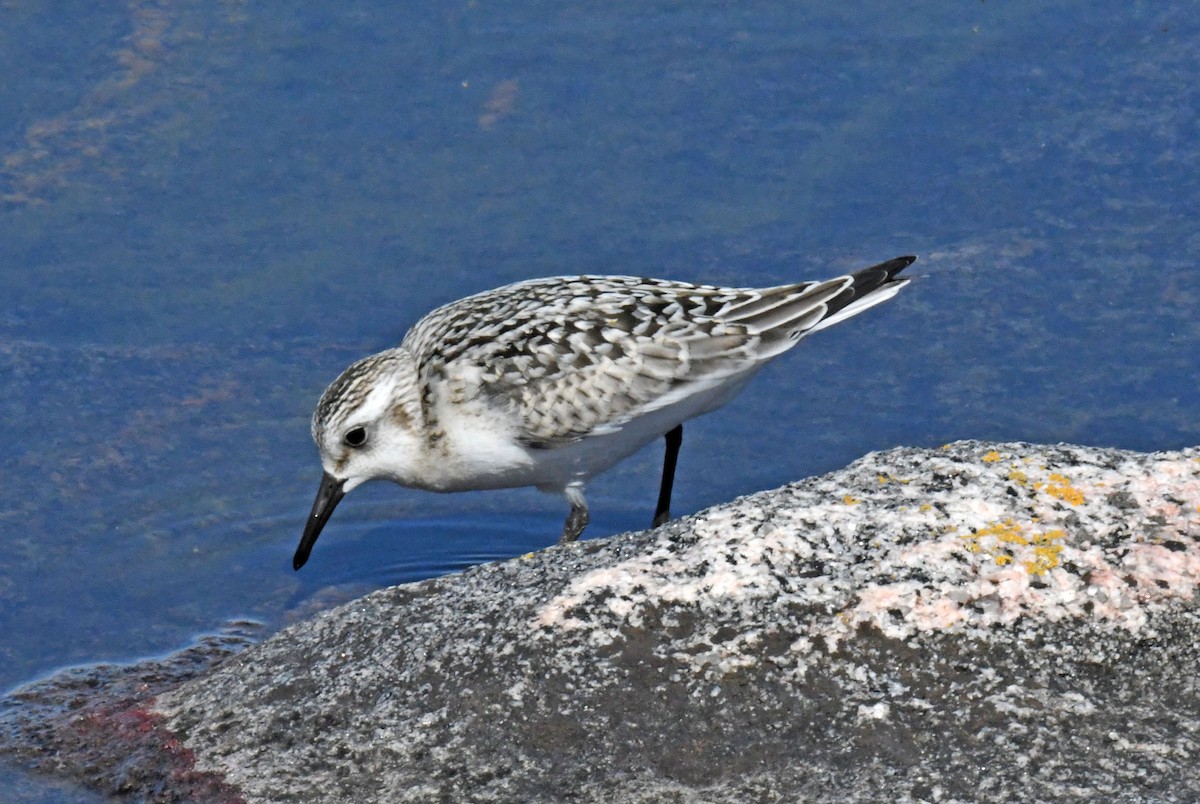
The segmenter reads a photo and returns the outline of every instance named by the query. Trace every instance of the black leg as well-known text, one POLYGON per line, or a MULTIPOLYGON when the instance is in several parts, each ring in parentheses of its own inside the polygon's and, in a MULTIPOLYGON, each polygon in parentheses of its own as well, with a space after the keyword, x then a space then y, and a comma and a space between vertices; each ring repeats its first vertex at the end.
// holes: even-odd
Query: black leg
POLYGON ((669 509, 677 460, 682 440, 682 423, 665 434, 664 438, 666 444, 662 477, 658 501, 652 527, 657 527, 667 522, 670 518, 669 509))
POLYGON ((559 543, 563 544, 576 541, 589 523, 589 514, 586 501, 583 495, 581 486, 568 486, 565 491, 566 496, 571 506, 571 510, 565 522, 559 543))

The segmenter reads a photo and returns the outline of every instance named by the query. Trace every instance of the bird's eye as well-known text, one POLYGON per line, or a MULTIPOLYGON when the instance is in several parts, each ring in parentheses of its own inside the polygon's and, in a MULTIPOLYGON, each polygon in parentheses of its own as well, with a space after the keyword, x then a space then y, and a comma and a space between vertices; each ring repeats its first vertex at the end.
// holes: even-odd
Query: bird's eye
POLYGON ((344 440, 347 445, 353 448, 361 447, 367 440, 367 432, 365 428, 361 426, 357 426, 347 431, 344 436, 344 440))

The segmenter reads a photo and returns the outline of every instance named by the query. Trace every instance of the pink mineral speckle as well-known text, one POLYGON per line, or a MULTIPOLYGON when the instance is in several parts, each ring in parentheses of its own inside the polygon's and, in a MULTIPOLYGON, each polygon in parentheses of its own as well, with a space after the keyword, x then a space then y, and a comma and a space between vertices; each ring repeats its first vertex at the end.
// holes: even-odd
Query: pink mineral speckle
POLYGON ((1134 545, 1124 560, 1125 567, 1136 579, 1145 599, 1168 597, 1192 597, 1200 581, 1200 555, 1193 551, 1188 551, 1182 543, 1177 542, 1179 549, 1171 549, 1160 544, 1144 544, 1134 545))
MULTIPOLYGON (((1025 620, 1051 622, 1087 618, 1102 626, 1135 632, 1145 627, 1151 612, 1173 600, 1193 598, 1200 584, 1200 463, 1189 454, 1127 455, 1113 470, 1112 452, 1073 447, 1040 448, 1017 444, 969 454, 960 446, 925 453, 923 464, 889 465, 888 453, 870 454, 843 472, 776 493, 774 508, 758 496, 697 517, 692 527, 695 538, 678 545, 666 531, 651 554, 629 558, 616 568, 583 575, 541 609, 538 627, 604 629, 615 640, 622 622, 637 623, 645 607, 667 605, 716 610, 754 600, 758 606, 780 605, 780 619, 807 605, 814 613, 805 622, 805 646, 820 641, 832 651, 864 625, 901 640, 916 632, 966 630, 986 638, 988 630, 1025 620), (598 597, 616 621, 589 618, 598 597)), ((747 643, 705 632, 700 617, 696 651, 685 655, 693 670, 729 663, 747 643)))

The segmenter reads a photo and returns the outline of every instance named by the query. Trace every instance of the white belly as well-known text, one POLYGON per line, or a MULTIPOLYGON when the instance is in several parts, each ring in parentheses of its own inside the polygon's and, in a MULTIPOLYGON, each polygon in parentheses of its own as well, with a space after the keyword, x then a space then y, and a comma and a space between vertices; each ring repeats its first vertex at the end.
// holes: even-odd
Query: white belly
POLYGON ((446 441, 438 457, 431 457, 421 475, 420 488, 438 491, 454 491, 535 486, 548 491, 561 490, 571 483, 583 482, 603 472, 684 421, 722 406, 736 395, 756 372, 752 370, 706 390, 684 397, 669 405, 634 418, 614 431, 544 448, 532 448, 519 443, 516 426, 494 414, 458 416, 447 410, 448 418, 444 418, 446 441))

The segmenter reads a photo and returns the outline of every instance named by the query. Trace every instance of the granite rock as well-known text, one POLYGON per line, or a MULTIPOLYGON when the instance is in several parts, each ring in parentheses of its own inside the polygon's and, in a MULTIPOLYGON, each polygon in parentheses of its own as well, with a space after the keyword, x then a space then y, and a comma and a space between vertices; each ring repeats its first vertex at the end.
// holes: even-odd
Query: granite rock
POLYGON ((197 771, 216 775, 249 800, 713 801, 1061 799, 1185 800, 1200 797, 1197 585, 1200 581, 1200 451, 1146 454, 1079 447, 963 442, 935 450, 897 449, 866 456, 845 470, 744 498, 650 531, 548 550, 427 582, 382 590, 292 627, 156 701, 163 727, 194 754, 197 771))

